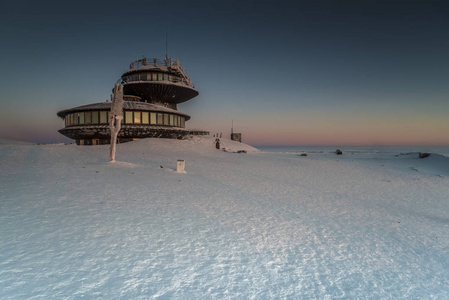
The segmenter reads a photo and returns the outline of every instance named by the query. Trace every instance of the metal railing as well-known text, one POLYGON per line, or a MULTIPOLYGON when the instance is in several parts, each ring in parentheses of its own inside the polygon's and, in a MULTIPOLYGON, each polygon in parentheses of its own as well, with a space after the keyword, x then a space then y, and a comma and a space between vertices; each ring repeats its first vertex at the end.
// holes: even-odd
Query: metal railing
POLYGON ((165 59, 149 58, 144 58, 131 62, 130 65, 130 69, 134 69, 142 66, 151 65, 158 66, 163 65, 169 67, 171 64, 172 59, 168 59, 167 62, 165 59))

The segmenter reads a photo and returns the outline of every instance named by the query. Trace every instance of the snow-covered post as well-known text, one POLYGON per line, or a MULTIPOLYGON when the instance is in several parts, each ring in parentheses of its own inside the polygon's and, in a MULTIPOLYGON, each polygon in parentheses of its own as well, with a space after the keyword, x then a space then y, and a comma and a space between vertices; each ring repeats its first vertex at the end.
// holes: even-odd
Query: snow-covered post
POLYGON ((177 173, 186 173, 185 170, 185 161, 183 160, 177 160, 177 173))
POLYGON ((117 141, 117 136, 121 128, 121 121, 123 118, 123 106, 124 102, 123 95, 123 85, 116 83, 114 89, 113 95, 111 101, 112 101, 111 105, 110 128, 111 137, 110 148, 110 162, 115 162, 116 145, 117 141))

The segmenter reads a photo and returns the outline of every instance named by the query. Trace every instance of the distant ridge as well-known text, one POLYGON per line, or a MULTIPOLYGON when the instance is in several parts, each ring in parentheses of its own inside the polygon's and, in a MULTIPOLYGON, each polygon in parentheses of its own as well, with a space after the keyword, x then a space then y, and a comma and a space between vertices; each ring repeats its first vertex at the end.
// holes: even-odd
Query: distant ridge
POLYGON ((29 142, 17 140, 5 138, 0 137, 0 145, 33 145, 37 143, 35 143, 29 142))

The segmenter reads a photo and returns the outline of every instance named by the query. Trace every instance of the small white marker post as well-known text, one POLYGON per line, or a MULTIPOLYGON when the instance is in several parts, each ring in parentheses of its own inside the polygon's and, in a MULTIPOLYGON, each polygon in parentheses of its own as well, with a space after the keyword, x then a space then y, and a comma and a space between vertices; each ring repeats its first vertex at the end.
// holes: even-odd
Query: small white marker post
POLYGON ((185 170, 185 160, 177 160, 177 173, 186 173, 185 170))

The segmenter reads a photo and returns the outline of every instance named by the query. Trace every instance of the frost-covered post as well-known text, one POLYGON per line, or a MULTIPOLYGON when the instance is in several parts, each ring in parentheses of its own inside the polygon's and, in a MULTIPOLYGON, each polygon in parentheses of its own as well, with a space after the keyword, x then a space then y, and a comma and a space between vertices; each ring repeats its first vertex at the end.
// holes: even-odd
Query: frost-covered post
POLYGON ((116 150, 117 136, 121 128, 121 121, 123 118, 123 106, 124 102, 123 95, 123 85, 116 83, 114 89, 111 101, 112 101, 111 105, 110 126, 111 139, 110 146, 110 162, 115 162, 115 154, 116 150))
POLYGON ((177 173, 186 173, 185 170, 185 160, 177 160, 177 173))

